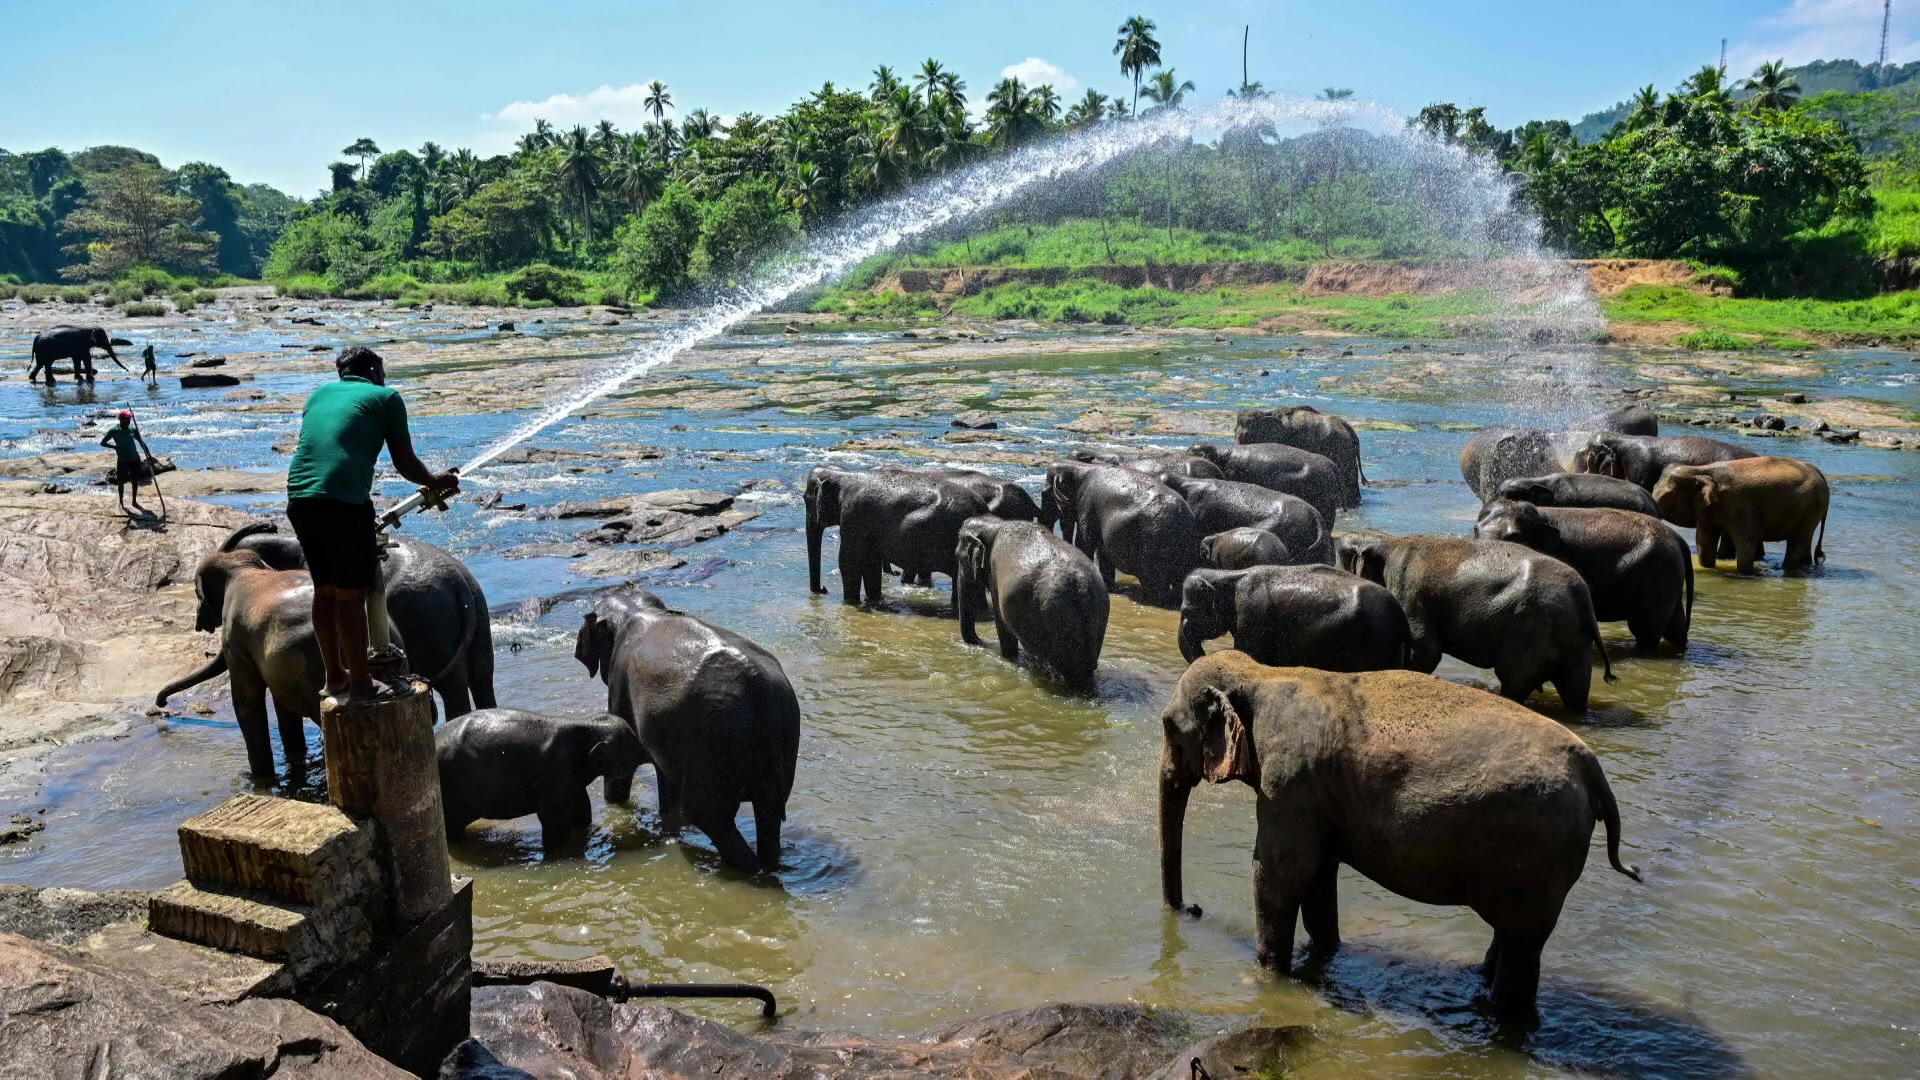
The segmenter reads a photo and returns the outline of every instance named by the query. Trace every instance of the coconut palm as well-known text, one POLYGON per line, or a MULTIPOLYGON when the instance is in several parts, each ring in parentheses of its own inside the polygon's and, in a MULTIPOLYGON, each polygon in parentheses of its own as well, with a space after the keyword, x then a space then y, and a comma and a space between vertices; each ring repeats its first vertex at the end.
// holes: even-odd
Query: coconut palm
POLYGON ((1133 113, 1137 113, 1142 73, 1148 68, 1157 68, 1161 65, 1160 44, 1153 35, 1156 28, 1153 22, 1141 16, 1132 16, 1116 30, 1118 36, 1112 52, 1119 57, 1121 74, 1131 76, 1134 83, 1133 113))
POLYGON ((1326 87, 1321 94, 1321 100, 1330 101, 1340 101, 1349 99, 1354 96, 1354 91, 1349 88, 1326 87))
POLYGON ((536 118, 533 135, 537 149, 549 149, 555 146, 558 140, 551 123, 543 118, 536 118))
POLYGON ((1681 96, 1698 102, 1722 105, 1730 104, 1731 100, 1728 94, 1725 69, 1711 65, 1705 65, 1681 84, 1681 96))
POLYGON ((683 120, 682 129, 688 143, 698 139, 711 139, 725 132, 723 125, 703 108, 696 108, 683 120))
POLYGON ((459 148, 446 159, 444 166, 449 194, 457 200, 464 200, 476 192, 482 184, 481 166, 477 157, 468 148, 459 148))
POLYGON ((559 176, 571 184, 578 199, 583 220, 586 243, 591 244, 593 239, 591 201, 599 186, 598 162, 591 136, 585 126, 576 126, 560 141, 561 159, 559 165, 559 176))
POLYGON ((419 156, 423 170, 430 175, 437 174, 445 160, 444 150, 435 142, 429 141, 422 144, 419 150, 419 156))
POLYGON ((1638 89, 1630 100, 1631 107, 1624 122, 1629 131, 1638 130, 1658 124, 1661 118, 1661 98, 1656 88, 1650 84, 1638 89))
POLYGON ((662 160, 670 161, 675 158, 681 145, 679 130, 675 125, 662 121, 653 121, 644 126, 643 132, 649 145, 656 149, 662 160))
POLYGON ((602 119, 596 123, 593 133, 594 148, 604 154, 612 154, 621 139, 617 128, 610 120, 602 119))
POLYGON ((1071 129, 1078 130, 1093 126, 1105 120, 1112 102, 1107 96, 1092 88, 1088 88, 1083 97, 1068 110, 1065 117, 1066 126, 1071 129))
POLYGON ((914 79, 914 87, 926 103, 932 105, 936 95, 946 90, 948 81, 956 79, 937 59, 927 58, 921 65, 914 79))
POLYGON ((829 188, 828 180, 815 163, 808 161, 796 161, 789 167, 782 184, 781 197, 804 219, 811 219, 821 211, 829 188))
MULTIPOLYGON (((1009 149, 1027 141, 1045 129, 1045 119, 1039 112, 1041 101, 1037 92, 1027 89, 1017 77, 1009 76, 1001 80, 986 97, 988 132, 992 144, 1009 149)), ((1046 93, 1052 95, 1057 110, 1057 95, 1048 87, 1043 87, 1046 93)))
POLYGON ((1740 88, 1750 93, 1749 105, 1756 111, 1782 111, 1792 107, 1800 96, 1801 88, 1796 78, 1786 70, 1783 60, 1776 60, 1761 64, 1750 78, 1743 81, 1740 88))
POLYGON ((640 212, 664 190, 666 173, 642 134, 634 134, 621 142, 615 164, 615 191, 628 203, 635 213, 640 212))
POLYGON ((673 107, 673 100, 665 83, 656 79, 649 83, 642 103, 644 108, 652 114, 656 123, 661 123, 665 112, 673 107))
POLYGON ((1264 90, 1262 82, 1254 81, 1243 85, 1236 90, 1229 89, 1227 96, 1243 101, 1252 101, 1264 99, 1270 95, 1264 90))
POLYGON ((1030 108, 1034 115, 1044 121, 1050 123, 1058 119, 1061 113, 1061 98, 1051 84, 1042 84, 1031 91, 1029 95, 1030 108))
POLYGON ((869 99, 875 102, 889 101, 903 85, 888 65, 882 65, 875 68, 873 80, 869 88, 869 99))
POLYGON ((341 151, 344 156, 359 157, 361 178, 365 178, 368 166, 368 161, 371 157, 379 155, 381 151, 372 138, 361 137, 341 151))
POLYGON ((1191 80, 1176 80, 1175 69, 1169 68, 1155 74, 1140 92, 1155 104, 1149 113, 1169 110, 1179 110, 1186 95, 1194 91, 1195 87, 1191 80))

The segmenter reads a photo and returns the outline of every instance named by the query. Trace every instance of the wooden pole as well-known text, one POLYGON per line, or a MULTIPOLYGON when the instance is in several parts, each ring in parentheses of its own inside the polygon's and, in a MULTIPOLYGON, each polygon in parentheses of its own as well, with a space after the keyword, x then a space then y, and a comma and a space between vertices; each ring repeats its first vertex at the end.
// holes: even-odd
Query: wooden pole
POLYGON ((393 915, 403 925, 412 925, 442 910, 452 899, 451 874, 433 733, 435 708, 427 683, 408 678, 395 685, 395 694, 369 702, 345 702, 327 697, 321 707, 330 801, 351 816, 371 819, 377 824, 375 855, 388 871, 393 915))

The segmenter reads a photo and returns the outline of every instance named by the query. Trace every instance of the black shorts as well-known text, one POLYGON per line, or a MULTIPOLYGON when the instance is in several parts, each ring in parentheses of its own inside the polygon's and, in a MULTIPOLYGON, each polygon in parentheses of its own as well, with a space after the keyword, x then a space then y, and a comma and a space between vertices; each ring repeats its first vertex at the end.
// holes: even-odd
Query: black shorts
POLYGON ((123 461, 116 462, 115 477, 116 483, 121 485, 132 484, 143 486, 150 484, 151 474, 142 461, 123 461))
POLYGON ((378 580, 378 550, 376 541, 374 508, 371 503, 354 504, 326 498, 295 498, 288 501, 287 516, 302 547, 307 567, 315 585, 357 590, 372 589, 378 580))

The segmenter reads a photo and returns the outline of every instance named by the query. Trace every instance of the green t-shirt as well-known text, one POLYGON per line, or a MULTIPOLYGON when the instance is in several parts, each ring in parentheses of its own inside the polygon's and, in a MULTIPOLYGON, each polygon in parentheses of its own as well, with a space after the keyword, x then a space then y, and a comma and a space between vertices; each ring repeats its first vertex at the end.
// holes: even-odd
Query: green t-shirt
POLYGON ((314 390, 304 408, 299 441, 288 471, 288 498, 325 498, 355 504, 370 503, 374 471, 382 446, 408 438, 407 415, 399 392, 352 375, 314 390))
POLYGON ((104 445, 110 445, 116 450, 117 462, 137 464, 142 460, 135 431, 130 427, 115 426, 107 431, 102 441, 104 445))

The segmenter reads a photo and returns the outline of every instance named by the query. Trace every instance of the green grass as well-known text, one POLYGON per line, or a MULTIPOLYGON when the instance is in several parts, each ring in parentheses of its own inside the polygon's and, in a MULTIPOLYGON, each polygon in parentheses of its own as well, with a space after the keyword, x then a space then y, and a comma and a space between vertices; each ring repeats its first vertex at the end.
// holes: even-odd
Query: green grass
POLYGON ((1920 341, 1920 292, 1891 293, 1859 300, 1755 299, 1704 296, 1676 287, 1639 285, 1601 301, 1604 312, 1611 321, 1643 324, 1680 323, 1698 329, 1680 340, 1739 340, 1740 344, 1700 344, 1687 347, 1805 349, 1815 340, 1828 339, 1839 342, 1880 341, 1920 341))
MULTIPOLYGON (((1305 263, 1327 259, 1320 245, 1300 239, 1265 240, 1244 234, 1202 232, 1175 226, 1170 237, 1167 229, 1130 220, 1109 220, 1104 236, 1100 220, 1072 219, 1053 225, 1008 225, 974 235, 965 240, 939 244, 911 259, 914 266, 1084 266, 1110 262, 1125 265, 1205 264, 1227 262, 1305 263)), ((1334 259, 1372 258, 1381 254, 1378 241, 1342 240, 1335 243, 1334 259)))
MULTIPOLYGON (((278 296, 300 299, 334 298, 389 301, 407 307, 429 302, 473 306, 518 306, 533 309, 556 306, 556 301, 543 296, 512 296, 507 285, 520 271, 454 282, 423 281, 407 273, 387 273, 351 287, 342 287, 324 277, 309 274, 271 281, 278 296)), ((559 306, 596 303, 618 306, 652 300, 650 294, 630 297, 604 276, 591 272, 568 274, 578 279, 577 289, 571 286, 559 306)))
POLYGON ((1459 336, 1461 325, 1493 310, 1484 292, 1466 291, 1423 297, 1400 295, 1384 298, 1352 296, 1305 296, 1292 284, 1222 287, 1198 292, 1179 292, 1150 287, 1127 288, 1082 277, 1054 285, 1007 283, 957 301, 952 309, 960 315, 996 319, 1022 319, 1071 324, 1144 325, 1216 329, 1270 325, 1300 329, 1325 328, 1358 335, 1391 338, 1445 338, 1459 336))
POLYGON ((1901 182, 1875 186, 1872 192, 1877 209, 1867 225, 1867 251, 1876 258, 1903 258, 1920 256, 1920 187, 1908 180, 1901 182))

